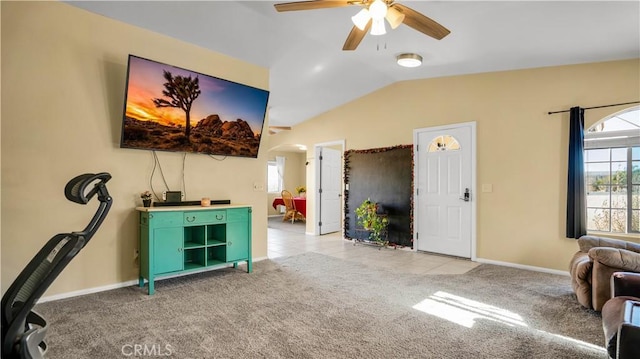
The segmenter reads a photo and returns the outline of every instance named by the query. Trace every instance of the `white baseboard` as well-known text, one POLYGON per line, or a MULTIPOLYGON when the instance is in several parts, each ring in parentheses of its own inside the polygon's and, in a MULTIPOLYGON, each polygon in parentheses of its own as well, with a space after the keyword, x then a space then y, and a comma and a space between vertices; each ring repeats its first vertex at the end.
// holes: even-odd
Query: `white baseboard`
MULTIPOLYGON (((117 283, 104 286, 96 287, 63 293, 44 297, 41 297, 38 301, 38 303, 42 303, 75 297, 95 293, 112 290, 140 284, 138 280, 131 280, 125 282, 117 283)), ((160 280, 179 277, 203 272, 210 271, 232 266, 232 264, 228 264, 225 266, 221 266, 213 268, 208 268, 198 271, 193 271, 185 273, 180 273, 173 275, 159 277, 155 280, 160 280)), ((260 257, 258 258, 252 258, 253 263, 267 259, 269 257, 260 257)))
POLYGON ((105 291, 126 287, 138 284, 138 280, 130 280, 132 281, 123 282, 104 286, 96 287, 75 291, 58 294, 44 297, 41 297, 38 301, 38 303, 42 303, 52 301, 74 297, 89 294, 105 291))
POLYGON ((476 258, 475 260, 476 262, 490 264, 515 268, 546 273, 559 275, 566 276, 570 276, 570 273, 567 271, 563 271, 557 270, 541 267, 531 266, 506 262, 491 260, 490 259, 476 258))

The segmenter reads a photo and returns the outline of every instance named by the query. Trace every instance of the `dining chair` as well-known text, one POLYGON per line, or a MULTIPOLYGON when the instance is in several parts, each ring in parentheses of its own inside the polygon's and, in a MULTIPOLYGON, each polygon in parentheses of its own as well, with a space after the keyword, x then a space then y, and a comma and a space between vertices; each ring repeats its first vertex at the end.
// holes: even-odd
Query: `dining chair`
POLYGON ((296 209, 292 194, 288 190, 283 190, 281 193, 282 198, 286 208, 285 214, 283 218, 283 222, 290 219, 293 224, 296 219, 305 221, 305 216, 296 209))

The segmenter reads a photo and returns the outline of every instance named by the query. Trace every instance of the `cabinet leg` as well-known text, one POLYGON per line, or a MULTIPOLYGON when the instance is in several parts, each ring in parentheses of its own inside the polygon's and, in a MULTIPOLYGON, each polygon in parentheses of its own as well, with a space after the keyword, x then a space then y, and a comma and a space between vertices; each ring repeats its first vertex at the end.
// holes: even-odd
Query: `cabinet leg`
POLYGON ((235 270, 238 266, 238 262, 233 262, 233 267, 235 270))
POLYGON ((142 288, 144 287, 144 277, 140 276, 139 279, 139 287, 142 288))
POLYGON ((250 259, 248 260, 247 261, 247 273, 251 273, 252 271, 252 260, 250 259))
POLYGON ((150 279, 148 283, 148 295, 150 295, 154 294, 154 280, 150 279))

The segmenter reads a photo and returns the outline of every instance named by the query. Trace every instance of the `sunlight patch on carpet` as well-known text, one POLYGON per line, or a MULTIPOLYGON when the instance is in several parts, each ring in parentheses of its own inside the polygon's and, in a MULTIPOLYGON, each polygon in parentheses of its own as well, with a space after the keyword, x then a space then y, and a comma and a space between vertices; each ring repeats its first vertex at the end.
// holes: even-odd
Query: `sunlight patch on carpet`
POLYGON ((439 291, 415 305, 412 308, 438 317, 455 323, 468 328, 472 328, 477 319, 485 319, 498 322, 503 323, 509 326, 528 326, 523 321, 521 316, 513 312, 490 305, 444 292, 439 291))
POLYGON ((545 336, 549 336, 553 339, 561 339, 561 341, 566 341, 576 345, 582 348, 598 353, 606 354, 607 350, 603 347, 589 343, 585 342, 581 340, 565 336, 558 334, 556 334, 541 330, 536 330, 545 336))
MULTIPOLYGON (((504 324, 512 327, 516 326, 529 327, 520 315, 504 309, 441 291, 440 290, 412 307, 412 308, 471 329, 478 319, 488 320, 504 324)), ((577 339, 553 333, 538 329, 534 329, 534 332, 557 342, 567 342, 571 345, 575 345, 592 352, 606 354, 606 348, 577 339)))

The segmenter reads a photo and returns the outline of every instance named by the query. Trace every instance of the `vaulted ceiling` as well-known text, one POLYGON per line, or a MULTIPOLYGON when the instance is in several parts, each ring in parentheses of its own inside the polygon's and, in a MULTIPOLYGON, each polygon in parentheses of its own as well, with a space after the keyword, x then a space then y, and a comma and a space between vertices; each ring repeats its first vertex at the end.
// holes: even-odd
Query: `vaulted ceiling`
POLYGON ((71 5, 178 39, 267 68, 270 72, 270 87, 269 116, 271 125, 294 125, 397 81, 496 71, 636 58, 640 58, 640 1, 398 1, 446 26, 452 33, 439 41, 403 25, 380 36, 367 35, 355 51, 342 51, 342 46, 352 26, 351 17, 359 11, 359 6, 277 13, 271 1, 71 1, 71 5), (405 52, 417 53, 425 59, 423 65, 416 68, 401 68, 395 62, 396 55, 405 52))

